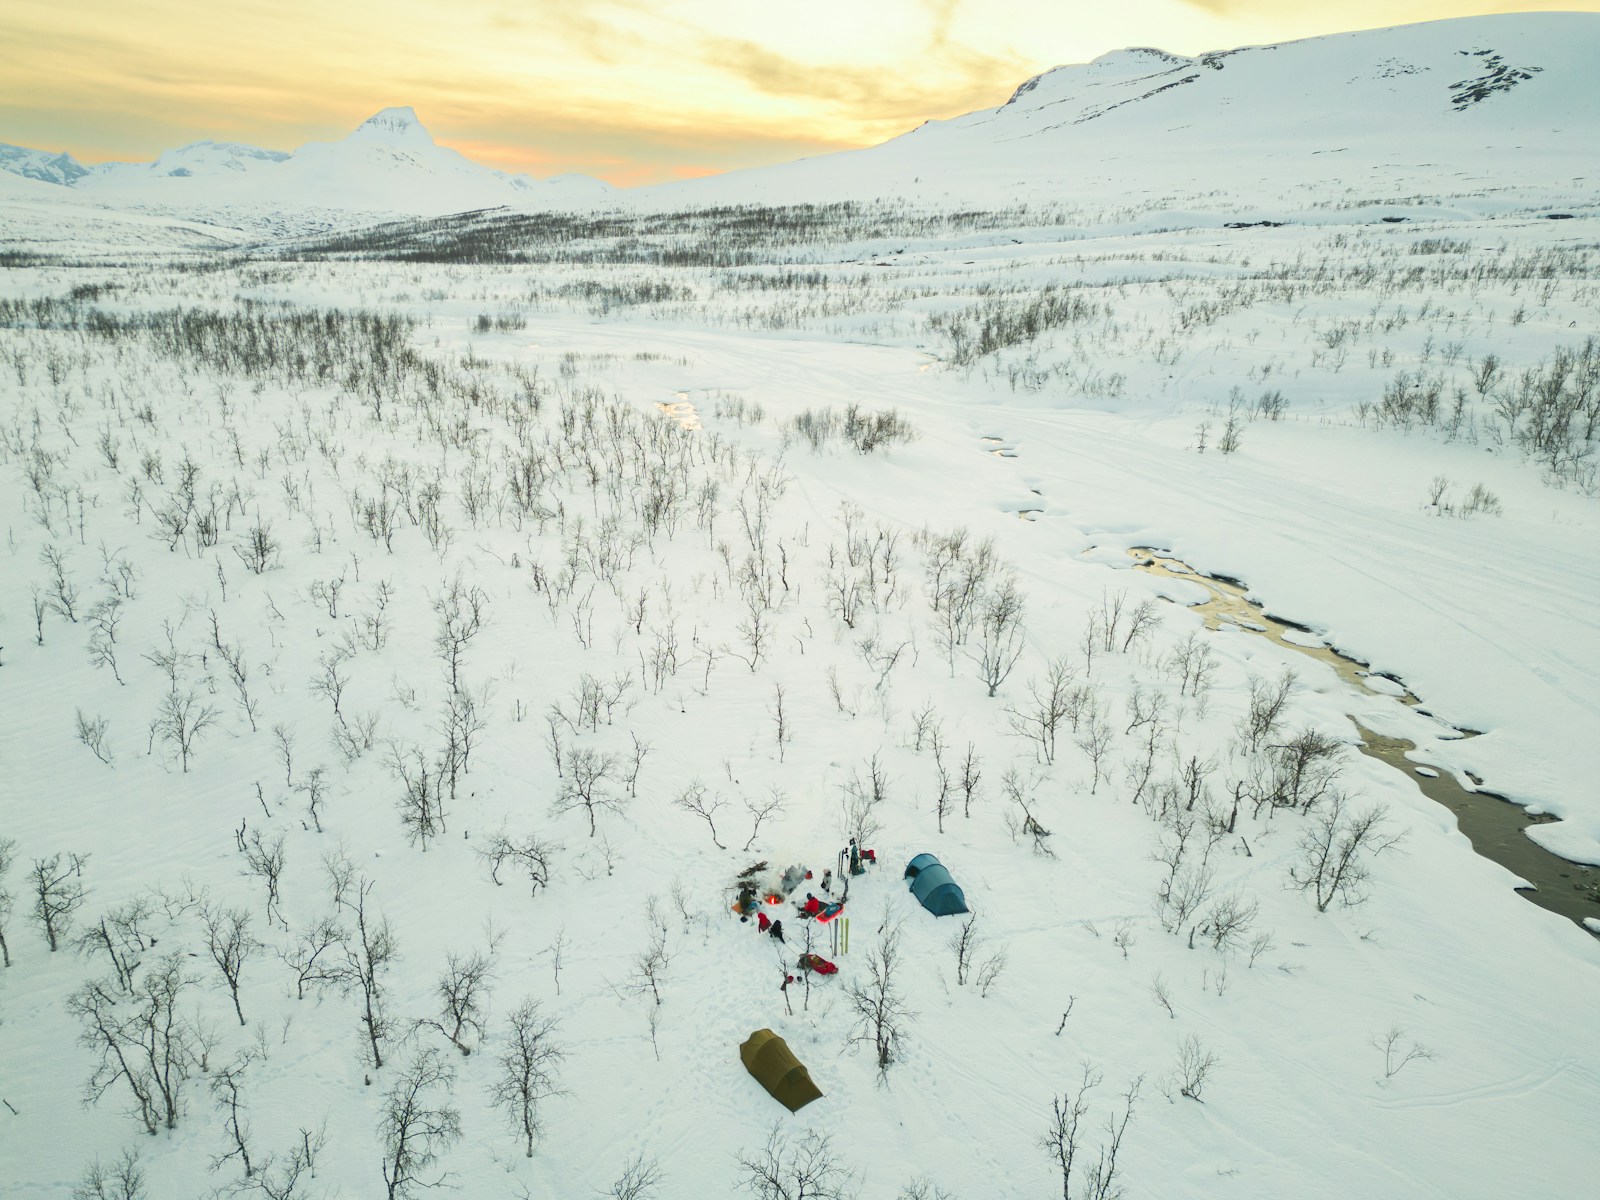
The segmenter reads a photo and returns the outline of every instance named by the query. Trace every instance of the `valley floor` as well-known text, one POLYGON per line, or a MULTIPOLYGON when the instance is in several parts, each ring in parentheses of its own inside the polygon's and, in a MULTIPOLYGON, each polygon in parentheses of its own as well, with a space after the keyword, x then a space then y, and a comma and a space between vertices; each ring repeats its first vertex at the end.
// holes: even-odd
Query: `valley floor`
POLYGON ((205 273, 29 267, 18 291, 60 303, 6 313, 0 482, 9 535, 0 577, 2 845, 12 838, 10 968, 0 973, 0 1149, 10 1198, 58 1197, 132 1146, 156 1196, 274 1193, 299 1147, 326 1140, 292 1196, 383 1195, 388 1099, 410 1071, 441 1067, 424 1096, 462 1127, 417 1174, 479 1197, 611 1195, 630 1154, 660 1166, 660 1197, 739 1195, 774 1126, 780 1151, 815 1133, 868 1199, 1055 1195, 1062 1167, 1045 1149, 1055 1099, 1085 1104, 1071 1186, 1087 1195, 1134 1094, 1105 1195, 1261 1198, 1580 1196, 1593 1188, 1600 1049, 1592 1030, 1600 941, 1521 897, 1407 776, 1355 753, 1353 723, 1416 742, 1428 761, 1563 819, 1535 833, 1571 858, 1600 863, 1594 729, 1600 726, 1600 506, 1582 487, 1551 488, 1506 436, 1371 427, 1352 412, 1400 369, 1465 371, 1511 335, 1507 377, 1569 343, 1596 305, 1585 267, 1525 325, 1484 292, 1241 299, 1178 339, 1174 312, 1225 292, 1253 256, 1328 247, 1327 230, 1270 234, 1198 231, 1000 250, 927 243, 865 283, 882 245, 838 250, 811 292, 730 292, 727 273, 686 273, 683 294, 604 310, 557 286, 599 271, 373 263, 243 264, 205 273), (880 859, 851 885, 840 974, 781 992, 808 928, 790 914, 782 947, 731 914, 738 872, 757 862, 828 869, 853 833, 880 859), (144 1134, 126 1078, 82 1102, 97 1063, 90 980, 128 1017, 172 951, 186 1076, 174 1129, 144 1134), (1268 610, 1405 683, 1431 717, 1240 630, 1205 631, 1191 590, 1131 569, 1140 545, 1244 582, 1268 610), (1028 284, 1093 273, 1095 314, 966 363, 928 316, 962 312, 990 277, 1028 284), (525 997, 562 1053, 531 1155, 493 1097, 525 997), (824 1095, 791 1117, 743 1070, 738 1045, 763 1026, 784 1035, 824 1095), (923 850, 939 855, 977 913, 972 973, 949 945, 965 919, 929 915, 908 895, 901 869, 923 850), (484 1011, 449 1043, 438 980, 482 953, 484 1011), (916 436, 860 454, 822 414, 897 412, 916 436), (214 958, 218 921, 234 912, 249 930, 236 999, 214 958), (41 870, 72 903, 54 953, 31 915, 41 870), (231 1158, 224 1075, 239 1082, 257 1173, 231 1158), (899 1028, 881 1073, 860 1016, 875 994, 899 1028), (539 850, 549 878, 486 866, 506 843, 539 850), (1348 877, 1330 880, 1317 838, 1350 848, 1348 877), (1161 261, 1190 264, 1180 282, 1129 283, 1161 261), (1503 511, 1455 517, 1474 483, 1503 511), (394 942, 387 962, 360 933, 382 918, 394 942), (1291 785, 1285 756, 1327 739, 1291 785), (400 314, 415 327, 361 325, 356 311, 400 314), (215 321, 139 320, 180 305, 215 321), (1273 420, 1255 398, 1277 387, 1290 399, 1273 420), (1374 308, 1406 315, 1386 336, 1374 308))

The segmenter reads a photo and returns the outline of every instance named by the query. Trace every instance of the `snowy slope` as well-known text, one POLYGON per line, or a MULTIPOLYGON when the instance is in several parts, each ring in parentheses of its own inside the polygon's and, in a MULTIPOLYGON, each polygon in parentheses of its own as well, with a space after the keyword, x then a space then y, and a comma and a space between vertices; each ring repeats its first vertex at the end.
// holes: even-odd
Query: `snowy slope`
POLYGON ((80 191, 113 199, 138 195, 142 187, 157 179, 226 179, 258 169, 264 165, 283 162, 290 157, 287 153, 267 150, 242 144, 203 141, 163 153, 152 163, 107 162, 90 169, 71 185, 80 191))
POLYGON ((559 203, 603 194, 610 189, 598 181, 568 176, 564 182, 542 181, 485 168, 450 148, 438 146, 410 107, 382 109, 345 139, 331 143, 311 143, 298 150, 279 171, 250 191, 252 200, 307 200, 328 207, 425 213, 436 213, 517 203, 559 203))
POLYGON ((1576 147, 1600 143, 1600 95, 1592 85, 1594 64, 1600 57, 1600 15, 1548 13, 1442 21, 1187 57, 1144 48, 1114 52, 1083 65, 1063 66, 1026 81, 1004 105, 923 126, 878 147, 650 189, 637 199, 657 205, 881 197, 994 202, 1068 198, 1134 204, 1173 198, 1289 205, 1307 202, 1312 193, 1333 204, 1416 193, 1466 196, 1513 186, 1568 187, 1593 170, 1572 157, 1576 147))
MULTIPOLYGON (((1096 613, 1168 590, 1126 568, 1118 541, 1187 538, 1226 501, 1340 540, 1308 551, 1391 577, 1441 537, 1461 562, 1489 560, 1513 536, 1478 521, 1434 536, 1435 519, 1383 490, 1394 462, 1365 468, 1350 487, 1284 487, 1336 455, 1361 463, 1357 432, 1312 421, 1252 425, 1232 460, 1183 447, 1192 412, 1093 414, 952 371, 919 371, 909 347, 849 344, 849 330, 763 329, 760 292, 721 293, 705 308, 597 319, 541 305, 524 327, 476 333, 475 315, 567 281, 561 265, 502 272, 450 264, 284 264, 182 274, 136 269, 17 272, 26 295, 97 283, 103 313, 182 305, 232 323, 173 340, 17 323, 0 340, 26 381, 7 389, 0 495, 20 519, 4 557, 0 839, 17 839, 0 1053, 6 1069, 0 1144, 11 1200, 68 1196, 89 1163, 137 1150, 153 1197, 266 1194, 230 1152, 224 1069, 240 1083, 241 1138, 278 1194, 293 1149, 324 1136, 306 1198, 382 1196, 384 1097, 430 1051, 450 1065, 426 1096, 458 1113, 463 1135, 435 1164, 465 1196, 604 1197, 635 1152, 665 1171, 654 1200, 750 1196, 740 1165, 768 1136, 826 1135, 868 1200, 1056 1196, 1062 1181, 1041 1146, 1055 1098, 1078 1094, 1085 1060, 1099 1064, 1081 1149, 1090 1161, 1124 1089, 1143 1078, 1118 1175, 1130 1196, 1408 1200, 1584 1195, 1593 1178, 1600 1049, 1591 1031, 1600 942, 1519 898, 1404 774, 1342 750, 1342 782, 1359 804, 1383 804, 1405 851, 1374 856, 1367 902, 1320 912, 1291 878, 1316 813, 1242 811, 1224 836, 1231 787, 1260 761, 1238 739, 1253 680, 1304 671, 1283 725, 1345 739, 1385 705, 1269 644, 1165 604, 1143 643, 1093 652, 1096 613), (81 1101, 97 1062, 81 1014, 92 980, 120 997, 95 922, 134 915, 140 981, 180 954, 181 1029, 208 1039, 209 1070, 190 1065, 175 1126, 147 1136, 120 1081, 93 1105, 81 1101), (888 775, 873 841, 885 864, 852 884, 838 975, 778 992, 806 932, 785 910, 782 948, 728 912, 734 874, 755 861, 826 868, 843 842, 852 785, 877 765, 888 775), (929 599, 933 534, 963 527, 1018 567, 1027 638, 1016 673, 990 698, 968 650, 944 647, 929 599), (359 987, 296 976, 328 913, 352 943, 354 891, 330 884, 346 863, 398 953, 381 974, 384 1064, 368 1061, 359 987), (491 1101, 523 998, 539 1002, 564 1055, 532 1155, 491 1101), (403 767, 440 750, 450 695, 472 700, 473 757, 431 841, 407 836, 403 767), (416 318, 408 343, 354 341, 319 381, 322 317, 276 354, 255 340, 296 304, 349 309, 358 295, 416 318), (785 443, 783 421, 854 396, 906 413, 920 437, 873 456, 785 443), (939 854, 979 914, 980 964, 1010 955, 993 988, 960 980, 949 941, 959 924, 916 907, 898 876, 917 851, 939 854), (883 1081, 853 1015, 886 922, 900 929, 896 995, 909 1012, 883 1081), (85 854, 74 950, 50 951, 25 902, 30 869, 57 854, 85 854), (790 1117, 742 1069, 737 1045, 763 1026, 784 1035, 825 1095, 790 1117), (1052 662, 1066 662, 1091 708, 1047 760, 1013 725, 1052 662), (482 1025, 446 1042, 435 981, 477 951, 492 960, 482 1025), (594 835, 580 811, 551 748, 608 756, 616 773, 594 835), (451 587, 481 590, 483 621, 454 670, 440 659, 451 587), (249 920, 237 1007, 208 950, 207 917, 249 920), (498 834, 553 843, 547 887, 484 861, 498 834), (1161 880, 1180 840, 1209 879, 1202 907, 1177 920, 1161 880), (958 776, 968 747, 982 759, 974 802, 935 813, 941 768, 958 776), (158 714, 191 696, 210 719, 182 758, 158 714), (1155 790, 1134 791, 1147 731, 1129 720, 1161 696, 1155 790), (1190 755, 1214 771, 1193 811, 1161 799, 1190 755), (1207 687, 1180 682, 1170 662, 1194 638, 1216 657, 1207 687), (1214 1057, 1197 1102, 1181 1092, 1185 1049, 1214 1057), (1201 924, 1234 897, 1250 929, 1218 938, 1201 924), (277 902, 250 860, 277 846, 285 863, 277 902), (1051 834, 1040 854, 1018 830, 1018 794, 1051 834), (171 533, 188 493, 220 523, 171 533), (247 563, 252 526, 278 544, 259 575, 247 563), (838 579, 867 593, 848 622, 834 599, 838 579), (586 721, 579 698, 596 687, 620 699, 586 721), (660 940, 659 1004, 638 967, 660 940), (658 411, 676 399, 701 417, 689 430, 658 411), (751 809, 774 789, 788 800, 757 827, 751 809), (1506 1130, 1537 1129, 1537 1146, 1507 1148, 1506 1130), (753 619, 770 620, 765 653, 751 650, 753 619), (1045 508, 1037 523, 1015 518, 1022 497, 1045 508), (680 805, 700 783, 706 819, 680 805), (1103 726, 1110 761, 1090 760, 1103 726)), ((1543 533, 1480 600, 1494 625, 1545 591, 1526 571, 1554 541, 1543 533)), ((1258 540, 1242 519, 1217 527, 1204 551, 1224 562, 1258 540)), ((1423 482, 1441 451, 1396 435, 1383 441, 1423 482)), ((1595 520, 1573 497, 1567 546, 1592 545, 1595 520)), ((1545 501, 1528 480, 1506 496, 1512 522, 1545 501)), ((1323 576, 1327 593, 1354 591, 1352 568, 1323 576)))
POLYGON ((0 171, 0 251, 92 258, 184 251, 208 252, 234 247, 261 237, 260 229, 245 230, 229 223, 224 215, 212 211, 172 214, 104 204, 76 189, 0 171))

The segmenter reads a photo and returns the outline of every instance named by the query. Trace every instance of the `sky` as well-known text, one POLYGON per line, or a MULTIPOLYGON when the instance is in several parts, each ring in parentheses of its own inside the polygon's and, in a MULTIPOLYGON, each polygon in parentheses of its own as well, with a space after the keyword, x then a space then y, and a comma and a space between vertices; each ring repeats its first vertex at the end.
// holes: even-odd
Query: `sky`
MULTIPOLYGON (((921 123, 1003 103, 1020 82, 1044 70, 1132 45, 1190 53, 1439 18, 1546 9, 1552 5, 1488 0, 1046 0, 809 0, 804 4, 742 0, 327 0, 7 0, 0 8, 0 142, 70 152, 84 162, 152 159, 163 150, 206 138, 283 150, 342 136, 386 105, 411 105, 437 140, 489 165, 544 177, 579 171, 628 187, 777 162, 882 142, 921 123)), ((1600 0, 1579 0, 1563 9, 1600 11, 1600 0)))

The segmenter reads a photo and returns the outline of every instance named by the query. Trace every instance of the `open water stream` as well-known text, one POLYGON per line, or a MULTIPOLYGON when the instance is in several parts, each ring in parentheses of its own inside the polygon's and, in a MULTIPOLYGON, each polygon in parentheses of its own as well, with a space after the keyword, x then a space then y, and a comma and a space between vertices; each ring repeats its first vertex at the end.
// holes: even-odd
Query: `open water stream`
MULTIPOLYGON (((1550 853, 1524 834, 1528 826, 1556 819, 1532 814, 1498 794, 1480 789, 1476 779, 1459 780, 1451 770, 1426 763, 1416 756, 1415 743, 1377 734, 1355 722, 1363 752, 1409 775, 1427 796, 1451 809, 1477 853, 1503 865, 1533 886, 1516 890, 1536 904, 1580 923, 1586 918, 1600 919, 1600 870, 1572 862, 1550 853)), ((1291 650, 1332 666, 1341 678, 1367 692, 1389 696, 1438 721, 1401 682, 1321 643, 1306 627, 1270 615, 1248 598, 1246 588, 1237 581, 1200 574, 1180 561, 1152 548, 1136 547, 1129 551, 1140 571, 1197 584, 1211 594, 1210 598, 1192 607, 1213 631, 1228 625, 1263 636, 1291 650)), ((1476 732, 1439 723, 1455 737, 1476 737, 1476 732)))

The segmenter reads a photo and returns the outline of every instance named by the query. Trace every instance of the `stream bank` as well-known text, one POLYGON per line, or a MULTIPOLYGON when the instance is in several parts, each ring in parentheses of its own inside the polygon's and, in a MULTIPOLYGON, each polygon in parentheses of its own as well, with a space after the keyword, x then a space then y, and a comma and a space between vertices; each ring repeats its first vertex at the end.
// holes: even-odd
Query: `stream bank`
MULTIPOLYGON (((1552 816, 1531 814, 1502 795, 1480 788, 1481 780, 1459 777, 1450 769, 1422 761, 1413 742, 1377 734, 1353 719, 1363 753, 1407 774, 1424 794, 1451 810, 1477 853, 1508 868, 1531 886, 1516 889, 1522 896, 1587 928, 1586 920, 1600 921, 1600 870, 1559 857, 1525 836, 1527 827, 1555 820, 1552 816)), ((1369 694, 1389 697, 1440 723, 1454 739, 1477 736, 1478 731, 1458 728, 1438 720, 1395 676, 1370 670, 1370 666, 1324 645, 1308 627, 1266 613, 1240 581, 1205 575, 1157 549, 1135 546, 1128 551, 1140 571, 1201 586, 1211 597, 1189 607, 1203 617, 1208 629, 1219 630, 1227 625, 1264 637, 1288 649, 1331 666, 1342 679, 1369 694)))

